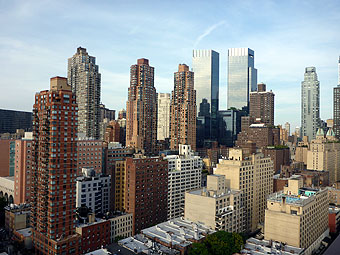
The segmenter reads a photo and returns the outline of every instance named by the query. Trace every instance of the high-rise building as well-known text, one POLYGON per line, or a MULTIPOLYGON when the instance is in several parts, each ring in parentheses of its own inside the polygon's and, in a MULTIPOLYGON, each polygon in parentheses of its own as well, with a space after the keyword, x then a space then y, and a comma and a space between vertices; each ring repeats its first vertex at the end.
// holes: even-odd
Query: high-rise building
POLYGON ((170 109, 170 149, 178 150, 179 144, 191 145, 191 147, 194 151, 196 148, 196 92, 194 89, 194 73, 190 71, 188 66, 184 64, 180 64, 178 70, 174 75, 174 89, 172 92, 172 97, 170 109))
POLYGON ((224 145, 229 147, 233 147, 234 146, 237 139, 237 135, 241 132, 241 117, 247 115, 247 112, 235 109, 231 109, 229 110, 220 110, 219 113, 219 130, 218 141, 220 145, 224 145))
POLYGON ((304 80, 301 84, 301 136, 308 136, 309 140, 314 139, 318 128, 320 124, 320 87, 319 89, 320 84, 317 78, 316 67, 306 67, 305 69, 304 80))
POLYGON ((120 132, 121 128, 117 121, 115 120, 111 120, 107 126, 105 130, 104 137, 104 141, 107 143, 113 142, 117 142, 122 143, 121 138, 120 132))
POLYGON ((227 102, 227 108, 229 109, 233 107, 239 109, 244 109, 249 110, 249 95, 251 91, 256 91, 257 79, 257 69, 254 68, 254 51, 248 48, 230 48, 228 51, 228 79, 227 102))
POLYGON ((35 95, 35 103, 33 106, 33 135, 32 152, 31 197, 31 226, 33 230, 33 244, 37 254, 79 254, 79 237, 75 232, 75 213, 76 209, 75 196, 76 192, 75 181, 77 174, 76 140, 77 136, 78 114, 77 116, 78 108, 76 102, 76 97, 67 83, 67 79, 62 77, 55 77, 51 79, 51 85, 50 90, 45 90, 35 95))
POLYGON ((105 119, 111 120, 115 120, 115 112, 117 111, 106 108, 104 104, 101 104, 99 105, 100 109, 100 122, 101 122, 105 119))
POLYGON ((15 179, 14 188, 14 200, 16 204, 28 203, 30 198, 30 194, 32 166, 32 139, 27 137, 19 140, 15 140, 15 162, 14 181, 15 179))
POLYGON ((326 189, 303 188, 303 181, 302 177, 288 179, 288 187, 284 187, 284 190, 270 195, 267 200, 265 215, 264 236, 265 240, 271 240, 281 242, 293 246, 306 249, 303 254, 312 255, 313 251, 318 249, 323 239, 329 234, 328 225, 328 211, 329 209, 328 190, 326 189))
POLYGON ((179 155, 169 155, 163 158, 168 161, 168 220, 180 217, 182 217, 184 212, 184 201, 185 191, 192 190, 201 188, 201 175, 203 163, 201 158, 199 156, 195 156, 192 150, 190 145, 185 145, 179 144, 179 155))
POLYGON ((32 129, 32 112, 27 112, 10 110, 0 109, 0 134, 3 133, 15 133, 17 129, 24 129, 24 131, 31 131, 32 129))
POLYGON ((167 220, 167 213, 168 181, 168 162, 160 157, 146 157, 142 158, 126 158, 126 168, 125 199, 125 210, 129 213, 133 213, 133 234, 137 233, 143 229, 167 220))
POLYGON ((255 153, 251 155, 244 153, 243 149, 238 149, 234 148, 229 150, 229 159, 221 160, 214 170, 214 174, 225 175, 227 188, 242 191, 241 200, 243 202, 245 209, 244 216, 245 214, 245 231, 253 231, 257 229, 259 223, 263 223, 266 204, 266 197, 273 192, 273 176, 274 172, 273 167, 273 163, 269 157, 264 157, 262 153, 255 153))
POLYGON ((100 106, 101 86, 101 75, 99 71, 98 65, 96 65, 96 59, 88 54, 85 48, 79 47, 74 55, 68 59, 68 82, 72 88, 72 92, 75 93, 79 110, 78 113, 79 122, 78 129, 79 136, 89 137, 99 139, 100 131, 99 125, 101 116, 100 106))
POLYGON ((340 85, 340 57, 339 55, 338 64, 338 85, 340 85))
POLYGON ((290 123, 288 122, 285 123, 285 128, 287 132, 288 136, 290 136, 290 123))
POLYGON ((170 93, 157 93, 158 106, 157 123, 157 140, 165 140, 165 139, 170 137, 170 108, 171 98, 170 93))
POLYGON ((340 139, 340 83, 337 87, 333 88, 333 127, 336 138, 340 139))
POLYGON ((226 180, 224 175, 207 175, 207 187, 206 187, 185 192, 185 212, 184 219, 196 222, 200 222, 213 229, 226 231, 231 233, 236 232, 240 233, 245 231, 244 204, 242 201, 242 192, 239 190, 230 189, 227 185, 226 180))
POLYGON ((126 125, 126 146, 135 147, 135 148, 144 150, 146 154, 154 153, 156 149, 157 133, 157 101, 156 90, 154 86, 154 67, 149 66, 149 60, 143 58, 137 60, 137 64, 130 67, 130 86, 128 90, 127 112, 126 113, 127 118, 126 125))
POLYGON ((210 124, 208 125, 209 131, 207 137, 204 139, 217 139, 217 117, 219 106, 219 53, 212 50, 193 50, 193 55, 192 64, 194 75, 194 81, 196 93, 196 102, 197 110, 196 114, 199 116, 203 116, 207 117, 210 124), (204 99, 206 99, 208 104, 203 110, 209 109, 209 116, 204 116, 207 114, 200 113, 200 105, 204 99))
POLYGON ((78 170, 77 172, 78 176, 82 176, 82 168, 89 167, 94 169, 96 173, 103 173, 104 171, 104 166, 103 162, 105 157, 104 149, 104 145, 103 141, 99 140, 89 139, 81 140, 83 139, 78 139, 77 142, 77 154, 77 158, 78 170))
POLYGON ((258 86, 257 91, 253 92, 250 92, 249 114, 252 118, 253 117, 256 122, 264 123, 268 125, 274 125, 274 100, 275 94, 271 91, 266 91, 266 84, 260 83, 262 84, 258 84, 258 86))

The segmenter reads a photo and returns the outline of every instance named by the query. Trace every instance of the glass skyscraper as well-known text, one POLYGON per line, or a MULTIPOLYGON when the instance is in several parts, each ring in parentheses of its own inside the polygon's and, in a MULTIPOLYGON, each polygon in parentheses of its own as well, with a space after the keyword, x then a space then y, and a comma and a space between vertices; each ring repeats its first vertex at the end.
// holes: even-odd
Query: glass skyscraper
POLYGON ((301 84, 301 133, 302 137, 307 135, 310 141, 315 138, 317 130, 320 124, 320 110, 319 112, 320 93, 319 82, 317 77, 316 68, 314 67, 308 67, 305 69, 304 80, 301 84))
POLYGON ((227 109, 233 108, 248 110, 249 104, 249 93, 252 91, 256 91, 257 85, 257 69, 254 68, 254 51, 248 48, 232 48, 228 50, 228 79, 227 102, 227 109))
POLYGON ((208 103, 204 109, 209 109, 209 116, 204 116, 209 123, 209 132, 204 132, 209 135, 203 139, 214 140, 217 138, 217 116, 219 105, 219 53, 215 51, 211 50, 193 50, 193 59, 192 63, 194 74, 194 87, 196 91, 196 95, 197 115, 199 116, 206 115, 206 113, 200 113, 200 105, 203 101, 204 104, 208 103))

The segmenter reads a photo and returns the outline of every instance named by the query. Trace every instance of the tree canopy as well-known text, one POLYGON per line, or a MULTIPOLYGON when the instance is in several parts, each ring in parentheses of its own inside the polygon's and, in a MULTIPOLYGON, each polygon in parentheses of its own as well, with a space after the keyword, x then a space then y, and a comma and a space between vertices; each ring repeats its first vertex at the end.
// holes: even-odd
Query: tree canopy
POLYGON ((231 255, 238 252, 242 249, 244 243, 244 239, 242 235, 237 233, 230 233, 223 231, 219 231, 206 237, 204 241, 200 243, 194 243, 189 251, 188 255, 208 255, 212 254, 217 255, 231 255))

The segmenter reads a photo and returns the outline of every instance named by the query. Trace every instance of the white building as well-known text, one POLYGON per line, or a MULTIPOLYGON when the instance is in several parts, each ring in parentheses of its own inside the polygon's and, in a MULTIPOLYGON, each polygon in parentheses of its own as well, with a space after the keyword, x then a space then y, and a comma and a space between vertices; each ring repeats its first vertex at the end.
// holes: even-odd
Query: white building
POLYGON ((157 140, 164 140, 170 136, 170 108, 171 98, 170 93, 157 93, 158 106, 157 121, 157 140))
POLYGON ((164 159, 168 160, 168 219, 171 219, 183 216, 184 214, 184 202, 185 192, 190 190, 197 189, 201 188, 201 182, 202 160, 199 156, 195 156, 192 150, 190 145, 179 145, 179 155, 170 155, 165 157, 164 159))
POLYGON ((119 213, 110 218, 109 219, 111 223, 111 242, 112 244, 117 236, 126 238, 132 236, 133 222, 133 214, 131 213, 119 213))
POLYGON ((96 175, 93 168, 83 168, 82 170, 83 176, 76 178, 76 207, 86 206, 92 210, 92 212, 96 214, 101 213, 105 213, 109 212, 110 208, 111 179, 110 175, 107 176, 102 174, 96 175))

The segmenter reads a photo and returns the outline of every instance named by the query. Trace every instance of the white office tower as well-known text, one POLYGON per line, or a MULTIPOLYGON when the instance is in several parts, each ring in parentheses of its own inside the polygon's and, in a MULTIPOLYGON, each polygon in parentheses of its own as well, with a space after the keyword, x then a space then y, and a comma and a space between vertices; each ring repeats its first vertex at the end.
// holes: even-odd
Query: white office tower
POLYGON ((202 160, 199 156, 195 156, 192 150, 190 145, 185 145, 179 144, 179 155, 167 155, 164 159, 168 161, 168 219, 171 219, 183 216, 184 214, 184 202, 185 192, 190 190, 197 189, 201 188, 201 182, 202 160))
POLYGON ((301 136, 308 136, 309 141, 315 139, 317 130, 320 124, 320 84, 317 77, 316 69, 314 66, 305 68, 304 80, 301 84, 301 136))

